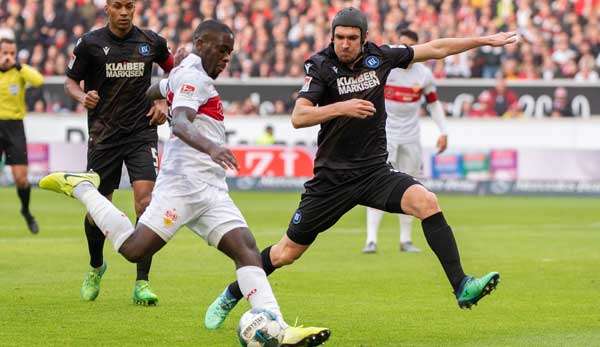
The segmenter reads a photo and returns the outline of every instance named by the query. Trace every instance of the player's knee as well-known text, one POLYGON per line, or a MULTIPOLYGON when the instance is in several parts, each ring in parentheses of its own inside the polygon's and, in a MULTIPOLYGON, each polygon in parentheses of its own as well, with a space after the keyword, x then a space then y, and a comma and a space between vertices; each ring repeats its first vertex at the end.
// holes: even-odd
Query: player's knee
POLYGON ((279 267, 289 265, 295 262, 300 256, 300 254, 296 254, 290 247, 285 247, 277 252, 273 252, 273 248, 270 255, 272 263, 275 267, 279 267))
POLYGON ((129 262, 133 263, 137 263, 141 261, 145 258, 145 255, 141 251, 125 247, 126 248, 122 247, 119 249, 119 253, 121 253, 129 262))
POLYGON ((437 197, 434 193, 427 191, 423 193, 423 194, 419 204, 418 203, 417 216, 418 218, 423 219, 428 217, 440 211, 440 208, 437 197))
POLYGON ((118 252, 125 258, 130 262, 137 263, 141 261, 146 257, 146 253, 144 248, 139 247, 135 247, 127 241, 119 248, 118 252))
POLYGON ((135 203, 136 216, 141 216, 150 203, 151 199, 151 195, 149 195, 138 199, 135 203))
POLYGON ((21 189, 24 188, 26 188, 29 184, 28 180, 26 175, 18 175, 14 177, 15 183, 16 186, 21 189))

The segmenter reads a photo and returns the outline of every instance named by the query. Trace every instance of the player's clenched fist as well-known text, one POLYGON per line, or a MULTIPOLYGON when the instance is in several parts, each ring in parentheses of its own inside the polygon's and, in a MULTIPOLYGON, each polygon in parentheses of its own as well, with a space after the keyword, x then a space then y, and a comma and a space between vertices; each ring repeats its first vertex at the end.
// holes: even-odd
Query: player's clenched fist
POLYGON ((154 104, 146 115, 150 119, 149 124, 152 125, 161 125, 165 123, 167 118, 167 112, 166 108, 167 108, 165 101, 155 101, 154 104))
POLYGON ((225 169, 231 169, 238 170, 238 166, 236 158, 230 150, 224 147, 215 145, 209 150, 209 154, 212 160, 218 164, 225 169))
POLYGON ((89 91, 85 94, 83 96, 80 101, 87 109, 94 109, 99 101, 100 99, 99 95, 98 95, 97 91, 93 90, 89 91))
POLYGON ((350 117, 361 118, 363 119, 372 116, 376 110, 373 104, 369 101, 361 99, 349 99, 351 100, 344 101, 340 103, 340 112, 344 115, 350 117))

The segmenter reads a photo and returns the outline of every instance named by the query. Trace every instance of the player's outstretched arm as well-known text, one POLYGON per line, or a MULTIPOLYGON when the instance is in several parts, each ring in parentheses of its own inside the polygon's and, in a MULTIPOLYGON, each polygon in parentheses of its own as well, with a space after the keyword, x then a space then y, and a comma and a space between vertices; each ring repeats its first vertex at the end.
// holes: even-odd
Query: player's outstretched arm
POLYGON ((172 133, 188 145, 197 150, 210 155, 211 159, 221 166, 225 169, 238 169, 237 161, 230 150, 224 147, 219 146, 206 137, 202 135, 195 126, 193 126, 192 122, 196 116, 197 111, 188 107, 176 107, 172 112, 172 118, 171 122, 172 128, 172 133))
POLYGON ((323 123, 339 116, 344 116, 358 118, 366 118, 372 116, 375 112, 375 108, 373 104, 367 100, 357 99, 353 99, 324 106, 316 106, 308 99, 300 97, 296 101, 292 114, 291 122, 294 128, 301 128, 308 127, 323 123))
POLYGON ((457 54, 471 49, 487 45, 497 47, 518 42, 518 36, 516 32, 503 32, 492 35, 480 37, 466 38, 446 38, 438 39, 422 44, 412 46, 414 53, 413 62, 419 62, 434 59, 441 59, 451 55, 457 54))

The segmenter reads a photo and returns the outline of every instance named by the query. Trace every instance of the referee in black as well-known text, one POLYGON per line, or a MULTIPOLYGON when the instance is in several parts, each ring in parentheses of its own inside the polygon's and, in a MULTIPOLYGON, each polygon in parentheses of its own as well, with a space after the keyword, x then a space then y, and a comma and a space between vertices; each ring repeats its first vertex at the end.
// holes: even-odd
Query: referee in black
MULTIPOLYGON (((136 215, 140 216, 150 202, 158 167, 157 144, 158 139, 156 126, 166 121, 166 114, 146 97, 145 92, 150 86, 153 63, 158 63, 166 73, 172 69, 174 59, 167 48, 166 40, 151 30, 140 29, 132 23, 136 0, 108 0, 104 8, 108 18, 107 26, 84 34, 77 42, 66 73, 65 91, 70 96, 85 106, 88 112, 88 127, 89 135, 87 168, 98 173, 101 178, 100 192, 110 200, 114 190, 119 187, 122 165, 126 166, 133 189, 136 215), (83 80, 83 90, 80 84, 83 80)), ((89 216, 85 217, 84 226, 89 248, 91 269, 86 274, 81 290, 81 297, 88 302, 96 299, 100 289, 100 281, 106 269, 106 264, 103 259, 104 236, 89 216)), ((137 276, 133 294, 134 303, 142 305, 156 305, 159 298, 149 288, 148 276, 151 262, 150 257, 137 264, 137 276)))
POLYGON ((28 167, 27 146, 23 120, 26 114, 25 90, 27 86, 39 87, 44 83, 44 78, 38 71, 27 65, 20 65, 17 61, 17 49, 16 44, 12 39, 2 38, 0 42, 0 160, 5 155, 5 163, 10 166, 21 204, 21 213, 24 218, 31 233, 36 235, 39 231, 39 227, 29 208, 31 188, 28 179, 28 167))
MULTIPOLYGON (((411 47, 403 46, 395 48, 386 45, 378 46, 367 40, 367 21, 365 15, 355 8, 345 8, 335 15, 332 25, 332 41, 330 45, 307 60, 304 65, 306 76, 292 113, 292 124, 296 128, 320 125, 314 171, 314 178, 307 182, 298 208, 292 217, 286 235, 276 244, 266 248, 262 253, 264 271, 269 274, 278 268, 292 263, 302 255, 322 232, 334 225, 344 214, 358 204, 394 213, 403 213, 420 218, 427 242, 439 259, 457 298, 459 308, 469 307, 494 289, 500 277, 496 271, 479 278, 468 276, 463 272, 454 236, 442 213, 436 197, 411 176, 394 170, 387 162, 386 135, 385 128, 387 115, 385 110, 384 89, 389 72, 395 68, 406 68, 410 63, 434 59, 439 59, 485 45, 501 46, 518 41, 515 33, 501 33, 485 37, 440 39, 411 47)), ((237 284, 233 282, 217 300, 231 310, 231 299, 239 300, 241 293, 237 284)))

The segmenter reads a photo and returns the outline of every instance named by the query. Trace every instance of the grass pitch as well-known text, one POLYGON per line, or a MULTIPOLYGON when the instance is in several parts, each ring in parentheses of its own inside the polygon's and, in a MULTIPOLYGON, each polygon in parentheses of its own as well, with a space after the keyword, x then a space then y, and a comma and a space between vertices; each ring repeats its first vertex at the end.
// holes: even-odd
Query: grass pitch
MULTIPOLYGON (((414 241, 426 251, 420 254, 399 254, 398 249, 398 226, 396 216, 389 215, 384 218, 380 235, 378 255, 364 255, 360 253, 364 240, 364 208, 355 208, 330 230, 322 235, 299 262, 270 276, 272 285, 288 322, 326 326, 332 328, 331 346, 600 346, 600 200, 579 198, 469 197, 444 196, 440 198, 447 219, 453 227, 466 272, 478 275, 493 270, 501 272, 501 282, 497 290, 471 311, 459 310, 440 265, 423 238, 420 226, 415 223, 414 241)), ((202 326, 205 308, 234 276, 232 263, 185 228, 155 257, 151 274, 151 284, 161 301, 158 307, 137 307, 130 302, 136 268, 117 255, 107 241, 105 255, 109 268, 103 279, 101 293, 95 302, 81 302, 79 290, 89 260, 82 224, 83 208, 74 200, 38 190, 32 193, 32 209, 40 224, 41 233, 31 236, 18 212, 18 200, 14 189, 0 189, 0 346, 58 345, 131 346, 167 345, 172 346, 237 346, 235 327, 240 316, 249 306, 242 302, 221 330, 208 332, 202 326)), ((233 197, 248 220, 261 248, 280 239, 298 202, 299 194, 269 193, 234 193, 233 197)), ((123 191, 114 195, 117 205, 132 215, 131 192, 123 191)))

